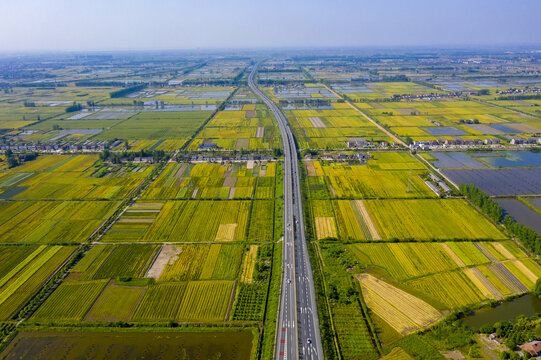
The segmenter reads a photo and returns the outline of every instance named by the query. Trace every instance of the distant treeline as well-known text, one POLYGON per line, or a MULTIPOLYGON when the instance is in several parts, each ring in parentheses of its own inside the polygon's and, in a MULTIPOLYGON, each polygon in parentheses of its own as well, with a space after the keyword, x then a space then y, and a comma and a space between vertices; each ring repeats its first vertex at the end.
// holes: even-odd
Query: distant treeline
POLYGON ((259 79, 257 84, 260 84, 264 86, 275 86, 279 85, 300 84, 315 83, 318 81, 311 79, 292 79, 284 80, 286 79, 280 80, 281 79, 273 80, 263 80, 259 79))
POLYGON ((144 83, 133 86, 124 88, 110 93, 110 98, 118 98, 126 95, 131 93, 139 91, 147 87, 147 83, 144 83))
POLYGON ((74 102, 73 104, 65 108, 65 112, 68 113, 69 113, 82 110, 82 108, 83 108, 81 104, 78 104, 74 102))
POLYGON ((514 95, 500 96, 496 99, 499 100, 526 100, 537 99, 541 99, 541 93, 538 93, 534 94, 520 94, 514 95))
POLYGON ((302 71, 298 69, 297 69, 262 69, 258 72, 263 73, 297 73, 302 71))
POLYGON ((66 87, 68 83, 46 82, 41 82, 39 83, 24 83, 16 84, 16 86, 21 87, 31 87, 45 89, 53 89, 53 90, 58 87, 66 87))
POLYGON ((460 191, 473 203, 479 207, 496 222, 502 222, 507 230, 517 237, 530 251, 540 254, 541 252, 541 238, 537 233, 537 232, 521 223, 516 222, 511 216, 507 215, 504 216, 502 221, 503 210, 499 204, 498 204, 476 186, 471 184, 461 184, 459 187, 460 191))
POLYGON ((86 80, 88 81, 79 81, 75 82, 75 86, 80 87, 92 87, 101 86, 120 87, 125 86, 125 82, 119 81, 90 81, 86 80))

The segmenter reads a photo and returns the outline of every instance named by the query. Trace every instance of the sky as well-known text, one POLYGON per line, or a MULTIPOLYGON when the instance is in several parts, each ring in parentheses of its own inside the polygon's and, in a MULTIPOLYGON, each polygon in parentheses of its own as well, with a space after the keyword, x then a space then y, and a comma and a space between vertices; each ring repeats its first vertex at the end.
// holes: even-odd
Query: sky
POLYGON ((254 48, 355 47, 436 46, 440 47, 534 45, 541 45, 541 1, 537 0, 338 0, 146 0, 0 0, 0 52, 20 51, 145 50, 254 48))

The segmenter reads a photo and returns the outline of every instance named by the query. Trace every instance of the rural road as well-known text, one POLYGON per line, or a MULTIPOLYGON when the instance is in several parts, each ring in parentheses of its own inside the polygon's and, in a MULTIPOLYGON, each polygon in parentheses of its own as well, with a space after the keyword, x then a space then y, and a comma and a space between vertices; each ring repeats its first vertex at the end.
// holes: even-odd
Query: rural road
POLYGON ((276 333, 275 358, 279 360, 292 359, 324 359, 319 328, 318 314, 315 298, 315 291, 312 272, 304 230, 304 223, 297 151, 293 136, 286 119, 281 110, 254 84, 254 78, 259 62, 253 68, 249 76, 248 83, 253 92, 262 99, 272 112, 278 124, 282 137, 284 152, 284 232, 282 278, 279 313, 276 333))

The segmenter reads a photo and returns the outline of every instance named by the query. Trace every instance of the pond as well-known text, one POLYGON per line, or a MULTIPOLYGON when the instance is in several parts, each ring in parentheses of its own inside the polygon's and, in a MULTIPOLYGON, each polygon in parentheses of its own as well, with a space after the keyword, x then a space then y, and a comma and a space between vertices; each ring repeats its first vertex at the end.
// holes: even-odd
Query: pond
POLYGON ((488 324, 492 325, 499 321, 514 320, 517 316, 522 315, 531 316, 541 312, 541 299, 531 294, 527 294, 519 298, 509 301, 503 303, 494 307, 486 307, 475 311, 473 315, 470 315, 462 319, 463 323, 472 329, 477 330, 482 326, 488 324))

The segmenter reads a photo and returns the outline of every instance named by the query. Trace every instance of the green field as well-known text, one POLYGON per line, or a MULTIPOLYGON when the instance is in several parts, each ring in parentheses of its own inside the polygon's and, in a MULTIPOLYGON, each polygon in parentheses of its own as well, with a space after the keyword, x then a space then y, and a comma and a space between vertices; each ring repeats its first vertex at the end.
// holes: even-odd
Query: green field
POLYGON ((43 246, 0 247, 0 258, 3 258, 0 275, 0 320, 6 320, 13 316, 15 311, 37 291, 53 273, 68 257, 75 249, 71 246, 43 246))

